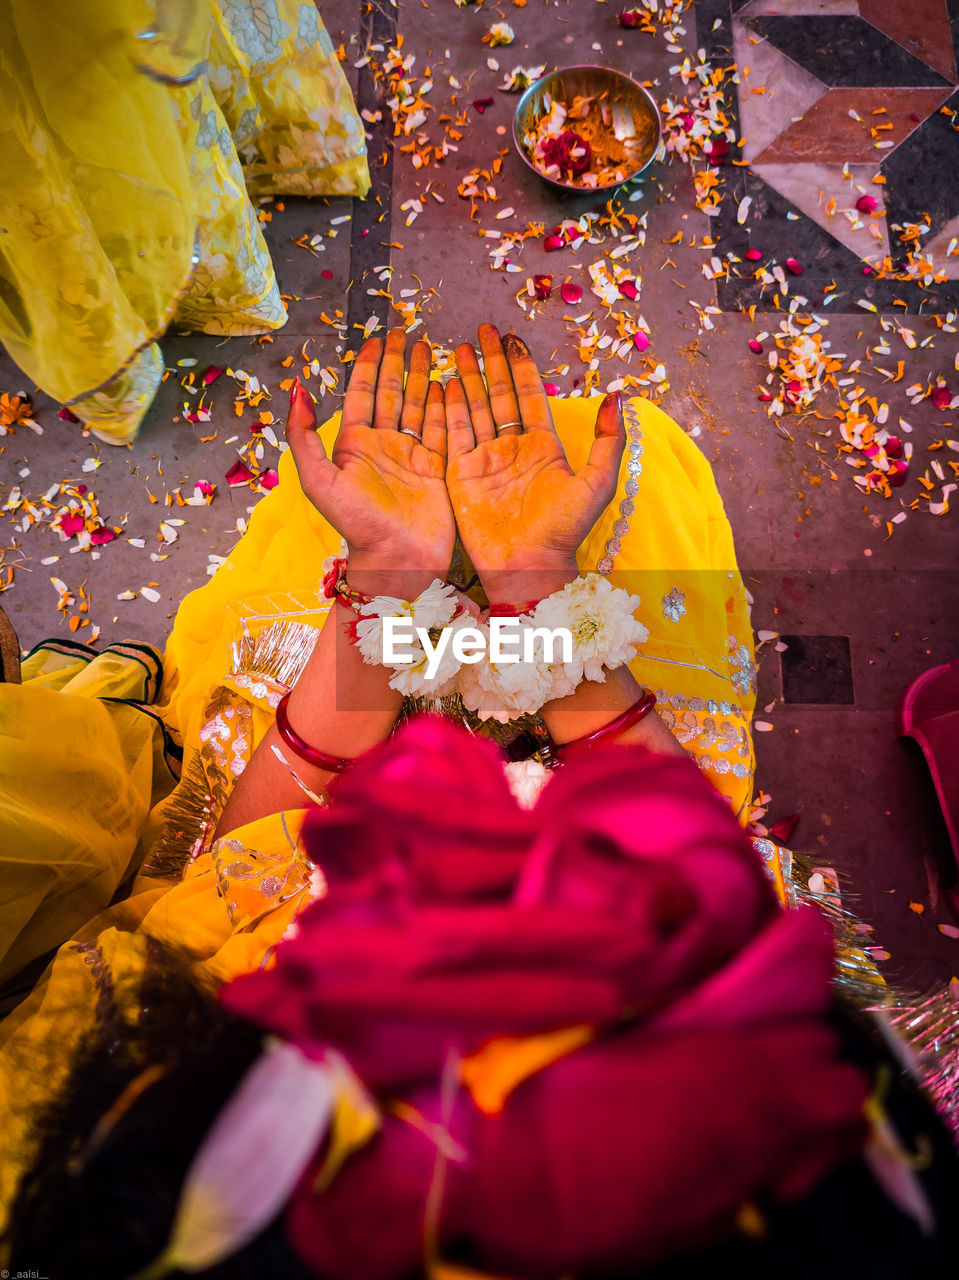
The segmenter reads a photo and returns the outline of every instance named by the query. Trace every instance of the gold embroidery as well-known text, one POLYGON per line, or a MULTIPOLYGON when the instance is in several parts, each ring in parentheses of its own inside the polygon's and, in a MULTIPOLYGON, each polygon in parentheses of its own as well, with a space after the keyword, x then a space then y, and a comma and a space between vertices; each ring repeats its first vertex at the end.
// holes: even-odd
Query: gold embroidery
POLYGON ((224 685, 215 689, 206 709, 200 736, 200 748, 190 761, 164 815, 164 828, 142 868, 144 874, 177 879, 206 847, 238 777, 248 762, 252 747, 252 712, 248 702, 224 685))

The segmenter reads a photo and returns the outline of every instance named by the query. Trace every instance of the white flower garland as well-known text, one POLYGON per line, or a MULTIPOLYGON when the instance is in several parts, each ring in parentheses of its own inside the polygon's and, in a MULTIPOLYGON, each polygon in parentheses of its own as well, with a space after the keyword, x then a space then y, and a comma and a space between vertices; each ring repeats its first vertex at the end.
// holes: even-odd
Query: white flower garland
POLYGON ((388 684, 405 695, 439 698, 458 691, 466 708, 483 720, 494 719, 503 723, 525 714, 534 714, 547 702, 571 694, 584 679, 604 683, 607 672, 631 661, 648 635, 647 628, 633 617, 641 598, 613 586, 599 573, 587 573, 538 603, 532 612, 516 619, 517 626, 508 633, 511 653, 534 654, 534 661, 492 662, 489 657, 491 642, 489 620, 480 617, 471 602, 451 585, 435 581, 412 602, 380 595, 365 606, 356 628, 358 646, 366 663, 386 665, 394 671, 388 684), (427 674, 430 656, 418 638, 408 643, 413 662, 384 663, 384 624, 385 617, 404 617, 427 632, 434 647, 445 627, 452 632, 431 678, 427 674), (571 661, 547 661, 542 630, 568 629, 572 640, 571 661), (457 631, 469 628, 478 633, 484 645, 480 661, 462 661, 454 654, 453 637, 457 631))

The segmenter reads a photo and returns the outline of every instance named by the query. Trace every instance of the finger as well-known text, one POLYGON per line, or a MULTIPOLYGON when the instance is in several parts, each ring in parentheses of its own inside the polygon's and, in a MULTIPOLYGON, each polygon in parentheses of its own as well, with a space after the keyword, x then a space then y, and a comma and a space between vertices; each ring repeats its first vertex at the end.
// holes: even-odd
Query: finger
MULTIPOLYGON (((484 367, 491 411, 497 433, 504 425, 521 422, 521 416, 510 370, 498 330, 492 324, 481 324, 478 331, 479 340, 484 359, 484 367)), ((522 430, 521 426, 512 430, 522 430)))
POLYGON ((535 361, 525 343, 515 333, 508 333, 503 340, 503 344, 513 384, 516 390, 520 416, 526 431, 547 431, 555 434, 547 399, 535 361))
POLYGON ((424 420, 422 431, 422 444, 431 452, 435 453, 445 461, 447 454, 447 427, 443 388, 437 380, 429 383, 425 407, 424 420))
POLYGON ((403 393, 399 427, 422 437, 424 430, 424 419, 430 382, 431 352, 428 343, 420 341, 414 345, 411 355, 409 369, 403 393))
POLYGON ((453 377, 445 384, 444 393, 448 459, 451 461, 472 451, 476 443, 464 388, 459 378, 453 377))
POLYGON ((296 378, 290 394, 290 407, 286 424, 286 435, 303 490, 311 499, 321 498, 335 479, 338 469, 328 457, 319 434, 316 430, 317 423, 315 405, 309 393, 296 378))
POLYGON ((489 403, 484 377, 480 369, 475 349, 467 342, 457 347, 455 352, 456 364, 469 407, 470 416, 476 443, 481 443, 495 438, 495 426, 489 403))
POLYGON ((591 488, 607 503, 612 499, 617 487, 621 462, 626 442, 626 435, 622 405, 622 393, 617 392, 606 395, 599 408, 595 425, 595 437, 586 465, 580 474, 589 482, 591 488))
POLYGON ((359 427, 372 427, 376 386, 383 345, 380 339, 372 338, 363 344, 354 362, 342 409, 341 430, 349 430, 359 427))
POLYGON ((398 427, 403 403, 406 335, 402 327, 395 327, 388 333, 377 379, 373 423, 374 428, 394 430, 398 427))

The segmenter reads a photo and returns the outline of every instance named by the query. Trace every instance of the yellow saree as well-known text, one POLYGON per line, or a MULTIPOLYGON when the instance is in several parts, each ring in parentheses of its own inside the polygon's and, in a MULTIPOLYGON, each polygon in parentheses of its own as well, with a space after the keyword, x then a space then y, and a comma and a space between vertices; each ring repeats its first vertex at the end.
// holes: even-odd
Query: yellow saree
POLYGON ((283 326, 287 315, 252 199, 265 194, 365 195, 369 185, 364 133, 345 76, 311 0, 104 0, 78 7, 73 0, 13 0, 0 7, 0 221, 0 340, 30 379, 104 436, 130 439, 158 387, 164 366, 156 342, 170 323, 218 334, 260 333, 283 326), (83 106, 77 106, 76 84, 82 74, 83 106))
MULTIPOLYGON (((236 777, 271 721, 280 693, 304 665, 329 603, 318 596, 322 562, 339 549, 340 538, 305 499, 289 453, 281 458, 279 486, 257 505, 246 533, 213 579, 182 602, 166 649, 162 687, 156 698, 136 653, 111 651, 113 656, 47 645, 24 663, 22 686, 0 686, 0 787, 17 798, 16 813, 0 815, 0 942, 0 983, 60 942, 64 943, 36 987, 0 1025, 0 1123, 6 1155, 0 1170, 0 1227, 33 1151, 33 1116, 62 1087, 84 1039, 108 1013, 133 1021, 137 1015, 138 977, 158 941, 188 958, 198 979, 220 980, 267 964, 271 948, 324 884, 297 847, 305 809, 265 817, 210 844, 210 835, 236 777), (177 749, 183 752, 182 778, 173 786, 177 749), (143 859, 143 869, 126 897, 126 881, 143 859), (79 886, 83 909, 94 919, 77 919, 79 886)), ((614 501, 580 551, 580 563, 622 581, 643 598, 638 614, 651 635, 632 667, 638 682, 657 690, 662 715, 743 821, 752 789, 753 755, 749 728, 754 702, 752 638, 745 592, 735 562, 731 532, 706 459, 676 424, 646 400, 626 404, 629 443, 614 501)), ((553 401, 555 424, 573 467, 581 466, 592 439, 596 400, 553 401)), ((329 450, 338 426, 334 417, 321 430, 329 450)))

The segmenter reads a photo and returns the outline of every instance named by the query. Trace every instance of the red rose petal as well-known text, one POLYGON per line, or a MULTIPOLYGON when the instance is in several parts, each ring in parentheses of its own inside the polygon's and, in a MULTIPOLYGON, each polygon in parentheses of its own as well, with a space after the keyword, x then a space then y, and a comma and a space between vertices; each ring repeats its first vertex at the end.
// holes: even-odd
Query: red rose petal
POLYGON ((117 535, 113 530, 104 526, 100 526, 91 531, 90 540, 92 545, 104 545, 114 540, 117 535))
POLYGON ((773 398, 771 393, 765 390, 760 390, 758 394, 758 399, 763 402, 771 402, 773 398))
POLYGON ((777 821, 768 828, 768 835, 778 842, 784 844, 788 844, 799 822, 799 815, 792 815, 777 821))
POLYGON ((643 17, 642 11, 638 10, 627 10, 617 14, 619 26, 628 29, 634 29, 638 28, 642 25, 643 17))
POLYGON ((885 476, 891 487, 901 487, 906 481, 908 474, 908 463, 904 460, 893 460, 885 476))
POLYGON ((223 374, 224 370, 214 365, 210 365, 202 376, 202 382, 203 386, 207 386, 211 385, 223 374))
POLYGON ((62 532, 69 537, 74 536, 85 528, 85 520, 82 514, 71 512, 61 517, 59 521, 59 527, 62 532))
POLYGON ((711 164, 721 164, 729 152, 729 142, 724 138, 720 137, 712 140, 705 149, 706 154, 711 164))
POLYGON ((583 294, 582 288, 578 285, 568 281, 563 283, 560 290, 563 301, 568 304, 574 305, 581 301, 583 294))
POLYGON ((269 490, 273 489, 279 482, 278 472, 274 469, 268 469, 259 475, 259 487, 269 490))
POLYGON ((744 254, 745 258, 750 261, 760 261, 763 257, 763 252, 755 248, 750 248, 744 254))
POLYGON ((797 260, 793 258, 788 258, 785 263, 786 268, 792 275, 801 275, 803 272, 803 268, 797 260))
POLYGON ((945 410, 949 409, 951 404, 952 394, 946 386, 936 386, 931 393, 931 398, 935 407, 941 410, 945 410))
POLYGON ((483 114, 487 108, 493 104, 495 100, 493 97, 489 97, 473 101, 472 106, 476 109, 479 114, 483 114))
POLYGON ((238 460, 225 474, 225 478, 231 486, 235 486, 247 483, 253 479, 253 475, 243 462, 238 460))
POLYGON ((87 486, 84 484, 79 484, 77 487, 77 493, 81 496, 85 496, 87 492, 87 486))
POLYGON ((560 236, 553 234, 546 237, 544 241, 544 249, 548 252, 552 252, 563 248, 565 242, 560 236))
POLYGON ((585 138, 571 130, 567 130, 557 136, 545 138, 539 146, 547 166, 557 166, 564 175, 568 173, 575 177, 584 173, 589 168, 591 156, 591 145, 585 138))
POLYGON ((327 269, 321 270, 321 275, 324 279, 331 280, 333 279, 333 272, 327 269))
POLYGON ((904 448, 902 440, 899 437, 889 436, 885 443, 885 449, 887 457, 894 459, 902 459, 904 452, 904 448))
POLYGON ((76 423, 82 421, 68 408, 64 406, 58 410, 57 415, 59 419, 69 422, 76 423))
POLYGON ((639 297, 639 292, 634 281, 623 281, 618 286, 620 294, 631 300, 635 300, 639 297))
POLYGON ((561 388, 558 384, 551 382, 544 382, 543 387, 547 396, 555 397, 561 395, 561 388))
POLYGON ((763 351, 762 345, 757 339, 753 339, 748 342, 749 349, 754 353, 759 354, 763 351))
POLYGON ((552 288, 552 284, 553 276, 542 274, 540 275, 534 275, 533 280, 534 290, 536 298, 540 300, 546 300, 550 295, 552 288))
POLYGON ((650 339, 648 334, 642 330, 637 330, 633 336, 633 343, 636 349, 640 352, 647 350, 650 344, 650 339))
POLYGON ((878 202, 876 198, 867 194, 865 194, 856 201, 856 208, 860 213, 867 214, 872 214, 878 207, 878 202))

